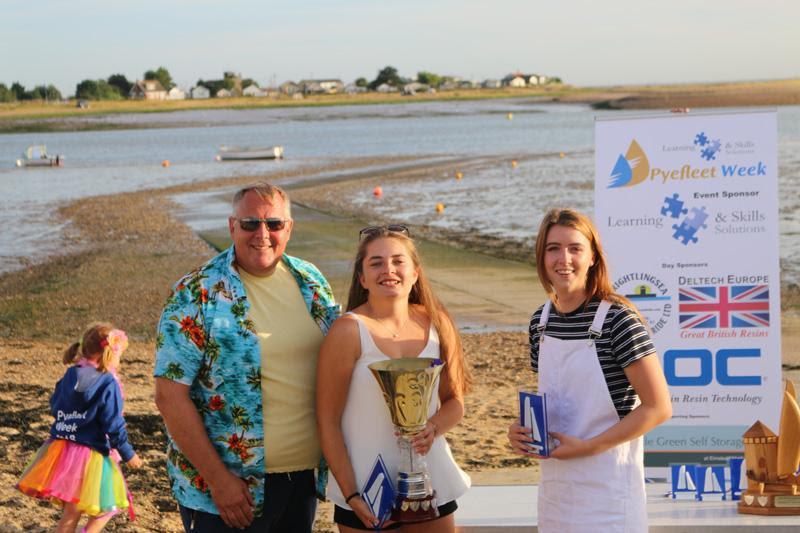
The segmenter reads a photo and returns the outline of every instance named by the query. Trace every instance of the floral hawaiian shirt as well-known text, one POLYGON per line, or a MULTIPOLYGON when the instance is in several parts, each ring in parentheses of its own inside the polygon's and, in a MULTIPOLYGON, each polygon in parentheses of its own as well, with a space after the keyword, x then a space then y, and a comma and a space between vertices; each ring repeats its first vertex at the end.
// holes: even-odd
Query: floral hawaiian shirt
MULTIPOLYGON (((261 379, 261 350, 252 322, 248 317, 249 304, 242 281, 234 266, 235 250, 231 247, 184 277, 174 287, 167 301, 158 326, 154 375, 190 386, 190 396, 202 418, 208 435, 219 456, 230 470, 247 481, 256 504, 256 512, 260 515, 263 507, 265 474, 261 379)), ((325 335, 339 313, 330 286, 315 265, 284 254, 283 260, 297 282, 310 314, 325 335)), ((219 515, 207 484, 169 436, 167 452, 167 465, 174 495, 182 506, 219 515)), ((323 499, 328 470, 322 459, 317 472, 317 493, 323 499)))

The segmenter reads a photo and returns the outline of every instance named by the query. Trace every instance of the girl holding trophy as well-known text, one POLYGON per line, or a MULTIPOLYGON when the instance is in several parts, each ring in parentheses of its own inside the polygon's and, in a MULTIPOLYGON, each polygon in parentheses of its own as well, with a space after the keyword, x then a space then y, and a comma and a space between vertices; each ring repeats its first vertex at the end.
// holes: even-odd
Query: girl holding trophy
MULTIPOLYGON (((536 260, 539 279, 551 298, 533 314, 530 326, 531 361, 538 378, 539 393, 546 393, 548 426, 556 445, 547 458, 541 457, 541 478, 538 501, 538 526, 540 532, 585 531, 646 532, 647 528, 642 435, 671 417, 671 406, 668 388, 654 347, 643 319, 630 301, 613 291, 597 229, 588 217, 570 209, 553 209, 546 214, 540 226, 536 244, 536 260)), ((515 423, 509 428, 508 439, 517 453, 531 455, 531 430, 515 423)))
POLYGON ((403 476, 395 426, 380 386, 368 365, 422 358, 444 363, 441 373, 432 383, 432 399, 423 412, 422 425, 415 427, 409 440, 414 453, 427 458, 426 483, 433 489, 432 496, 423 502, 430 513, 426 522, 397 522, 408 515, 396 514, 382 528, 406 531, 453 532, 456 499, 467 491, 470 479, 455 463, 444 435, 461 420, 464 412, 463 398, 471 380, 463 356, 459 336, 450 315, 435 296, 422 270, 419 255, 406 227, 401 225, 367 227, 361 230, 346 313, 334 323, 321 348, 317 376, 317 418, 322 449, 334 478, 328 485, 328 495, 335 504, 334 519, 340 531, 374 530, 381 522, 361 493, 379 454, 391 480, 403 476))

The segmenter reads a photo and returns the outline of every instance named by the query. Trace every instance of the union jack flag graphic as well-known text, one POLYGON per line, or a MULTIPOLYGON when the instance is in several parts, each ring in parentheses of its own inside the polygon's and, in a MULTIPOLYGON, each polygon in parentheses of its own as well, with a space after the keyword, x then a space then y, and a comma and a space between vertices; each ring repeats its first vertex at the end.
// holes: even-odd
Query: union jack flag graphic
POLYGON ((710 328, 726 328, 769 327, 769 285, 732 285, 730 286, 702 286, 680 287, 679 292, 679 321, 681 329, 710 328))

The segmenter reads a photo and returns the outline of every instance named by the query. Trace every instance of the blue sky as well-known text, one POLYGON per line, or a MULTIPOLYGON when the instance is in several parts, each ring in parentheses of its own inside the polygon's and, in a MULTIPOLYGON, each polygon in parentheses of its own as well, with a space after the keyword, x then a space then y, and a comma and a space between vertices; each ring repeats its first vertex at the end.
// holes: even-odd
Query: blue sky
POLYGON ((72 94, 78 81, 123 73, 130 79, 140 78, 145 70, 166 66, 179 86, 189 87, 199 79, 219 78, 228 69, 256 79, 262 85, 290 79, 336 77, 348 83, 361 75, 372 80, 381 68, 390 64, 409 77, 422 70, 476 79, 499 78, 513 70, 560 76, 564 81, 580 86, 769 79, 800 77, 800 37, 797 32, 800 4, 797 0, 738 0, 695 2, 680 0, 526 0, 405 0, 401 2, 357 0, 261 1, 239 0, 137 0, 131 3, 114 0, 2 0, 0 22, 0 83, 20 82, 27 87, 52 82, 65 94, 72 94))

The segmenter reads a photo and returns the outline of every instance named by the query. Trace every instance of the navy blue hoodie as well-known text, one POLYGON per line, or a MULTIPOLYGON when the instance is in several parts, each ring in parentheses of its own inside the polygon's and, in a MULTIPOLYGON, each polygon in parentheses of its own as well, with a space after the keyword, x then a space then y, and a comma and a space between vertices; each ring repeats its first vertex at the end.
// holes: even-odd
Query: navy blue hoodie
POLYGON ((127 462, 133 457, 134 451, 127 439, 127 432, 122 414, 123 400, 119 385, 112 374, 101 372, 90 366, 71 366, 57 384, 54 392, 50 399, 51 412, 55 419, 50 432, 52 438, 65 440, 85 445, 107 456, 112 448, 117 449, 123 461, 127 462))

